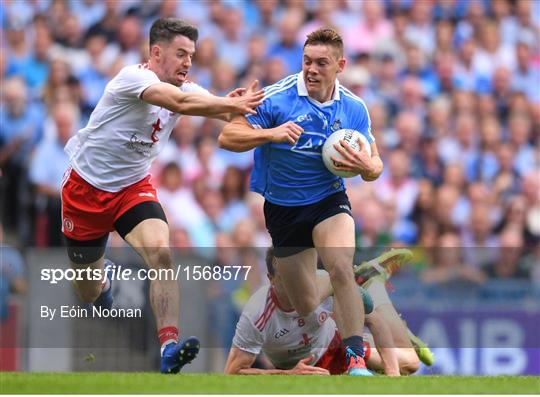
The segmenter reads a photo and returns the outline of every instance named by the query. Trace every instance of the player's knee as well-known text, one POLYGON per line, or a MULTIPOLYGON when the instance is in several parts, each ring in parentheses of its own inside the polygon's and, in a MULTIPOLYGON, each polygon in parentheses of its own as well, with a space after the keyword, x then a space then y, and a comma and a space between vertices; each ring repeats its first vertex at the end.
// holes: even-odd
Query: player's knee
POLYGON ((336 282, 341 284, 353 279, 353 275, 351 262, 347 260, 341 260, 337 259, 330 265, 332 266, 327 266, 328 272, 332 281, 332 283, 336 282))
POLYGON ((302 301, 295 304, 295 308, 300 317, 307 317, 315 311, 319 304, 319 302, 317 298, 304 298, 302 301))
POLYGON ((147 249, 148 255, 151 261, 150 266, 154 268, 170 268, 172 261, 172 257, 170 248, 166 247, 153 247, 147 249))
POLYGON ((413 357, 412 355, 407 357, 408 358, 401 363, 400 364, 400 370, 401 374, 405 375, 409 375, 414 373, 418 371, 420 367, 420 362, 417 356, 413 357))

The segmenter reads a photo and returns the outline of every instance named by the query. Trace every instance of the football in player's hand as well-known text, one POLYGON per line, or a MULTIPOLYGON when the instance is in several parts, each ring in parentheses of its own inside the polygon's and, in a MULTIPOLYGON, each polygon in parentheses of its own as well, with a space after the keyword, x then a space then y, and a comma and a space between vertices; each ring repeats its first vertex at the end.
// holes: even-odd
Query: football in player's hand
POLYGON ((324 143, 322 151, 322 155, 323 161, 328 170, 335 175, 347 178, 359 175, 353 172, 341 170, 337 170, 334 166, 339 166, 331 157, 342 159, 342 155, 335 149, 334 144, 338 144, 342 140, 346 142, 352 149, 357 151, 361 150, 358 140, 360 140, 364 149, 366 150, 369 156, 371 156, 371 147, 366 137, 358 131, 351 129, 340 129, 331 134, 324 143))

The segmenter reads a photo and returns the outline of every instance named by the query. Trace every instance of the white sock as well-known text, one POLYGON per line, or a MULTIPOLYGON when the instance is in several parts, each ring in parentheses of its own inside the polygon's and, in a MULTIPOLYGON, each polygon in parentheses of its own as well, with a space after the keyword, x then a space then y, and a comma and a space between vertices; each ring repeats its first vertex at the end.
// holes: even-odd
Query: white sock
POLYGON ((392 304, 391 300, 388 294, 385 286, 383 282, 375 278, 370 284, 367 290, 371 297, 374 305, 374 309, 384 304, 392 304))

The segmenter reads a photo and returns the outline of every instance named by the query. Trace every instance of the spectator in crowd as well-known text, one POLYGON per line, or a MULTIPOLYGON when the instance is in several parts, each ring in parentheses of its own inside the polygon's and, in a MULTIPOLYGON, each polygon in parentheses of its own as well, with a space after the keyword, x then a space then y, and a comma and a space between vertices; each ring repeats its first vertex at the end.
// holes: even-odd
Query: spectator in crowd
POLYGON ((303 15, 296 10, 292 10, 287 13, 281 22, 280 29, 280 37, 279 42, 270 47, 268 54, 268 58, 276 58, 281 60, 286 67, 286 75, 297 73, 302 69, 302 45, 297 42, 297 38, 299 30, 303 21, 303 15))
POLYGON ((386 41, 392 38, 394 33, 392 24, 388 19, 384 18, 384 10, 382 2, 370 1, 361 2, 361 18, 358 23, 345 30, 344 35, 344 42, 348 44, 346 50, 349 55, 364 53, 370 53, 376 49, 378 44, 382 41, 386 41))
POLYGON ((8 230, 18 230, 20 217, 27 199, 28 186, 26 182, 28 163, 31 153, 41 136, 42 131, 41 127, 44 119, 43 112, 39 105, 30 102, 24 81, 18 77, 14 77, 4 82, 2 89, 2 107, 0 111, 0 160, 2 187, 2 199, 3 222, 8 230))
POLYGON ((95 32, 86 36, 85 43, 86 52, 88 55, 88 61, 85 66, 80 69, 78 73, 78 77, 80 81, 82 90, 84 104, 92 109, 96 106, 104 91, 105 87, 111 76, 109 76, 109 69, 113 61, 110 55, 107 55, 107 43, 105 34, 95 32))
POLYGON ((122 19, 118 26, 117 35, 117 39, 119 46, 120 53, 119 55, 122 61, 125 66, 142 62, 139 48, 142 40, 142 28, 141 23, 138 17, 133 14, 122 19))
POLYGON ((12 17, 8 22, 5 38, 7 46, 6 54, 8 59, 7 68, 7 74, 13 74, 22 71, 22 66, 31 53, 30 46, 27 39, 24 27, 25 27, 21 20, 12 17))
POLYGON ((463 262, 462 253, 462 249, 460 246, 460 239, 458 235, 453 233, 445 233, 439 237, 434 259, 433 265, 423 273, 422 277, 423 281, 429 284, 442 284, 456 282, 466 282, 478 284, 482 283, 485 279, 484 274, 477 268, 470 266, 465 262, 463 262))
POLYGON ((411 5, 409 22, 405 31, 405 36, 409 41, 418 43, 419 46, 424 53, 428 55, 432 55, 435 49, 435 28, 433 22, 433 5, 431 2, 421 1, 414 1, 411 5))
POLYGON ((436 94, 438 90, 438 84, 437 77, 431 65, 427 61, 424 53, 417 42, 410 42, 406 48, 406 64, 404 68, 400 73, 399 78, 404 79, 410 76, 418 78, 421 84, 421 92, 426 96, 430 97, 436 94))
POLYGON ((170 162, 165 165, 161 171, 158 192, 159 198, 165 210, 172 229, 181 229, 190 230, 198 225, 204 218, 204 213, 194 198, 191 190, 185 187, 182 170, 176 162, 170 162))
POLYGON ((396 202, 398 214, 402 218, 406 218, 411 215, 418 192, 418 182, 410 176, 410 161, 405 151, 400 149, 397 149, 390 153, 387 164, 388 174, 378 185, 377 193, 383 202, 396 202))
POLYGON ((246 50, 248 39, 248 34, 242 10, 238 8, 230 7, 223 10, 222 21, 220 32, 216 39, 216 46, 219 57, 227 61, 232 67, 237 74, 246 68, 248 60, 246 50))
POLYGON ((468 264, 478 267, 489 261, 494 259, 497 255, 497 248, 499 245, 499 239, 494 233, 494 222, 492 214, 492 209, 489 204, 483 203, 479 203, 472 206, 470 212, 469 224, 463 230, 462 240, 464 249, 464 258, 468 264))
POLYGON ((208 87, 212 84, 212 66, 216 58, 217 58, 215 41, 209 37, 201 39, 198 43, 197 51, 195 54, 193 61, 193 66, 190 73, 197 82, 203 86, 208 87))
POLYGON ((22 60, 18 61, 14 58, 10 58, 7 68, 8 75, 17 75, 23 78, 27 86, 32 99, 39 98, 49 72, 49 53, 52 46, 52 39, 50 29, 42 25, 36 25, 36 32, 33 51, 22 60))
POLYGON ((523 236, 519 229, 515 228, 506 228, 500 235, 499 243, 500 245, 499 254, 496 259, 484 265, 483 269, 489 278, 502 279, 528 279, 530 275, 528 269, 524 267, 521 261, 522 253, 523 255, 524 243, 523 236))
POLYGON ((63 240, 61 229, 61 188, 63 177, 69 165, 68 155, 63 150, 65 145, 71 136, 75 134, 77 125, 76 113, 71 104, 58 104, 52 110, 52 117, 54 124, 54 136, 41 141, 37 146, 30 164, 29 175, 30 182, 35 186, 37 196, 35 203, 38 216, 36 226, 36 243, 40 246, 63 246, 63 240))
POLYGON ((2 252, 2 261, 0 261, 0 324, 7 320, 9 313, 9 303, 11 294, 25 294, 27 290, 27 284, 24 276, 25 270, 25 263, 23 258, 18 250, 8 245, 4 241, 4 233, 2 225, 0 225, 0 244, 2 252))

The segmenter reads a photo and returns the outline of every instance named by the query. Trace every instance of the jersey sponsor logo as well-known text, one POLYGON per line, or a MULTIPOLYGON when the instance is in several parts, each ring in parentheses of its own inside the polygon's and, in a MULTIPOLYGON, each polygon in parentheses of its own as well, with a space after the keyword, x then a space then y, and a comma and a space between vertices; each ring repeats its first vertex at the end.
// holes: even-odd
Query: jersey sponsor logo
POLYGON ((322 147, 326 139, 326 135, 322 133, 316 132, 308 132, 304 131, 301 135, 299 139, 296 143, 290 150, 294 152, 306 155, 313 156, 321 156, 322 151, 322 147))
POLYGON ((146 142, 141 139, 134 133, 131 137, 129 142, 124 145, 129 149, 141 154, 147 157, 151 157, 152 148, 155 142, 146 142))
POLYGON ((64 229, 70 232, 72 232, 74 228, 74 224, 72 220, 69 218, 65 217, 63 220, 63 223, 64 229))
POLYGON ((287 349, 287 354, 290 356, 295 356, 301 354, 309 355, 311 352, 311 345, 306 346, 302 345, 300 347, 292 349, 287 349))
POLYGON ((274 338, 277 339, 278 339, 287 334, 290 332, 288 329, 284 328, 282 329, 281 329, 277 332, 274 334, 274 338))

